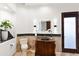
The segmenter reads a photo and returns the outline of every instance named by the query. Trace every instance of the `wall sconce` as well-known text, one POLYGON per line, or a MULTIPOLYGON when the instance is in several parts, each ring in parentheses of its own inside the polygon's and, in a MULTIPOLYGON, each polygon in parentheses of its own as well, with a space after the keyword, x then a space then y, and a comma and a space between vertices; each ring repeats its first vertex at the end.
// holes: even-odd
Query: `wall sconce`
POLYGON ((54 27, 57 27, 57 25, 54 25, 54 27))
POLYGON ((36 25, 33 26, 36 27, 36 25))
POLYGON ((37 36, 37 28, 35 24, 34 26, 35 36, 37 36))

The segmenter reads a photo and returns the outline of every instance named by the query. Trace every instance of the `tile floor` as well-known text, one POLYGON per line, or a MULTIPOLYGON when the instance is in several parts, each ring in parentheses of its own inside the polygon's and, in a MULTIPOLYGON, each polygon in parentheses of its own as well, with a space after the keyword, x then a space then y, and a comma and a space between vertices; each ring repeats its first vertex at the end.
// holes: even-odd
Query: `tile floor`
MULTIPOLYGON (((75 53, 70 53, 60 52, 56 52, 56 56, 79 56, 79 54, 75 53)), ((26 52, 22 53, 23 52, 16 52, 14 56, 35 56, 35 53, 31 54, 31 53, 26 54, 26 52)), ((26 35, 25 37, 21 36, 23 37, 18 37, 21 38, 26 38, 26 35)))
MULTIPOLYGON (((60 52, 56 52, 56 56, 79 56, 79 54, 75 53, 68 53, 60 52)), ((17 53, 13 56, 34 56, 34 54, 28 55, 25 54, 20 52, 15 52, 17 53)))

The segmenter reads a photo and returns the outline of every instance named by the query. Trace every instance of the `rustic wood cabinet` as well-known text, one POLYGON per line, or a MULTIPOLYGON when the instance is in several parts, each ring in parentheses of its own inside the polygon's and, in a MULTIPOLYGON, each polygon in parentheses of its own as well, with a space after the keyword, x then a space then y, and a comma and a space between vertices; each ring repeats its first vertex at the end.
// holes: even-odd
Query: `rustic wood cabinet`
POLYGON ((35 55, 38 56, 55 56, 55 41, 49 40, 36 40, 36 50, 35 55))

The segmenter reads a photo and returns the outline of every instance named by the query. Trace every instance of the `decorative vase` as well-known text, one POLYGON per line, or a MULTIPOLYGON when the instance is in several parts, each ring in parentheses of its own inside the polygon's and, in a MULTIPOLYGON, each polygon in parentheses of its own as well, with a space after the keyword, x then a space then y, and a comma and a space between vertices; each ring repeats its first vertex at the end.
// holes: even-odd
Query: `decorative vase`
POLYGON ((4 41, 8 39, 8 31, 4 30, 2 32, 2 40, 4 41))

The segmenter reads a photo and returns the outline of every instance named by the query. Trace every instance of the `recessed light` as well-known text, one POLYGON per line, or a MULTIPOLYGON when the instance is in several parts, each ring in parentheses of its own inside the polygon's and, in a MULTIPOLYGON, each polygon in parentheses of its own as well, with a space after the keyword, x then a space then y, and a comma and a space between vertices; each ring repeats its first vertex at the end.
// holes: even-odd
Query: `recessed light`
POLYGON ((5 9, 8 9, 8 6, 4 6, 5 9))
POLYGON ((40 12, 44 14, 50 13, 51 11, 50 7, 46 6, 42 6, 41 8, 40 6, 40 12))

